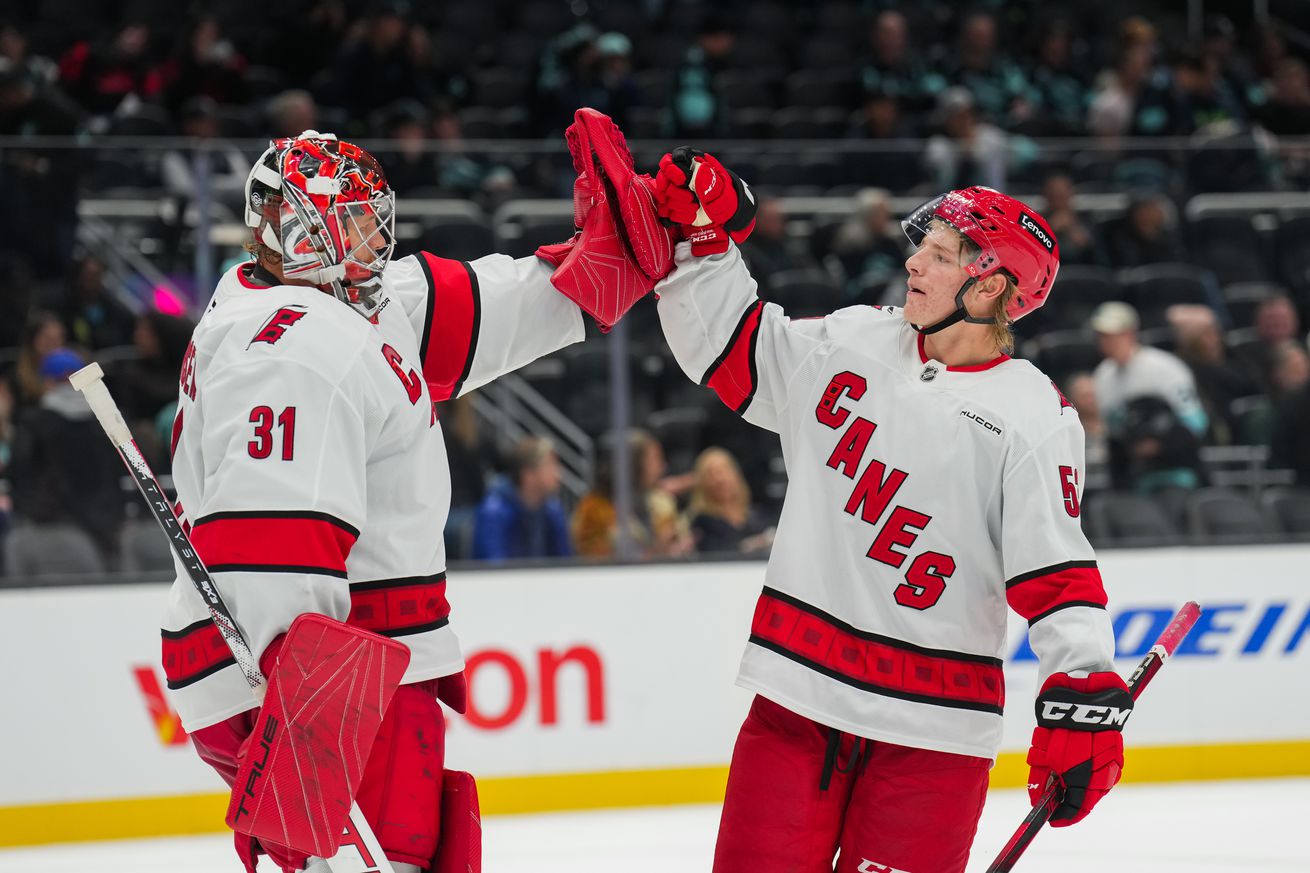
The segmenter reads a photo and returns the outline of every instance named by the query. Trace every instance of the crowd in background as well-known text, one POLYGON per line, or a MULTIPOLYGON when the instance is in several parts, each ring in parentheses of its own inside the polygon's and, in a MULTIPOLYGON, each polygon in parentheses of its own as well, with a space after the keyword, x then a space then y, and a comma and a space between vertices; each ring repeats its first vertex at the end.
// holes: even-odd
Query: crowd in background
MULTIPOLYGON (((1310 487, 1309 245, 1304 235, 1267 233, 1233 257, 1183 205, 1197 191, 1303 191, 1310 182, 1310 150, 1293 138, 1310 134, 1309 20, 1254 22, 1210 16, 1190 35, 1178 4, 824 2, 451 2, 436 4, 323 0, 176 11, 148 2, 119 6, 67 0, 0 12, 0 136, 181 136, 217 142, 205 183, 220 197, 239 197, 251 155, 220 144, 320 128, 389 142, 383 164, 403 206, 406 196, 469 198, 489 208, 513 197, 565 197, 571 174, 554 162, 479 152, 467 140, 557 139, 577 105, 593 105, 613 115, 635 141, 827 139, 889 147, 875 157, 816 147, 765 155, 743 148, 723 156, 764 194, 745 255, 765 297, 803 316, 851 304, 900 303, 906 249, 892 199, 980 182, 1040 195, 1065 265, 1051 306, 1021 325, 1018 355, 1034 358, 1078 410, 1088 437, 1087 489, 1167 496, 1211 485, 1203 454, 1208 446, 1267 446, 1270 464, 1310 487), (839 194, 852 202, 850 215, 802 222, 774 195, 839 194), (1179 160, 1140 145, 1152 136, 1237 145, 1179 160), (1128 193, 1128 208, 1107 216, 1079 211, 1076 193, 1128 193), (1193 291, 1163 305, 1148 292, 1181 273, 1170 265, 1197 267, 1193 291), (1046 137, 1081 137, 1089 148, 1053 158, 1033 145, 1046 137), (1117 270, 1165 267, 1139 288, 1117 270)), ((60 149, 0 147, 0 394, 0 525, 29 535, 3 540, 10 574, 34 573, 35 556, 64 554, 75 568, 136 569, 159 556, 127 534, 134 524, 118 461, 65 377, 92 357, 105 363, 117 398, 152 464, 166 472, 178 374, 192 324, 183 310, 130 298, 108 278, 104 261, 74 245, 77 198, 131 184, 176 199, 180 216, 199 182, 189 150, 179 147, 152 165, 60 149)), ((707 421, 690 441, 655 424, 617 437, 598 425, 593 482, 578 500, 561 493, 559 459, 548 439, 499 440, 481 429, 471 404, 459 400, 441 411, 455 481, 447 544, 456 560, 615 556, 620 541, 643 559, 766 552, 781 493, 777 440, 733 419, 671 367, 648 316, 634 340, 672 374, 644 386, 645 410, 690 409, 707 421), (615 440, 625 440, 634 499, 631 517, 620 518, 613 501, 615 440)), ((180 251, 182 220, 164 238, 165 251, 180 251)))

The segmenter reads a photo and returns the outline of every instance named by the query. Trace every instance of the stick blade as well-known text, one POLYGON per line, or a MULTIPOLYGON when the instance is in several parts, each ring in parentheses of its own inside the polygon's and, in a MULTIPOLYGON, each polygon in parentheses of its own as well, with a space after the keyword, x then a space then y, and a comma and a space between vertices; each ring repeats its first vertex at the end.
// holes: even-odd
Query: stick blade
POLYGON ((226 821, 234 831, 325 859, 335 855, 341 843, 355 795, 378 728, 410 659, 407 646, 321 615, 305 613, 292 623, 268 680, 266 697, 235 780, 226 821))

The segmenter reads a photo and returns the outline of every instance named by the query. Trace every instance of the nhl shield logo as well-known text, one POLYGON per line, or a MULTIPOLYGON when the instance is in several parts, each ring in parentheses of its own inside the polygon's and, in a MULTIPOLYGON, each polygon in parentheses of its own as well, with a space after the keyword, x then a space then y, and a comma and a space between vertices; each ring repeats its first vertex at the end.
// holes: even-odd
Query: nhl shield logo
POLYGON ((939 372, 939 369, 935 366, 927 364, 921 372, 920 377, 921 381, 928 382, 933 380, 939 372))

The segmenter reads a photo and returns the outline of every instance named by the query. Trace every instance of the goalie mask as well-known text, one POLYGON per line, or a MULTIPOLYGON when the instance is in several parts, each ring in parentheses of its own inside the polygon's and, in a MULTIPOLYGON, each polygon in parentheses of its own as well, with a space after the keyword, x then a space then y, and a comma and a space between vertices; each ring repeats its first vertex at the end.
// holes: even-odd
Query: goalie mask
POLYGON ((380 307, 380 277, 394 249, 394 196, 377 161, 365 150, 330 135, 307 131, 298 137, 275 141, 256 164, 247 182, 246 218, 258 241, 279 255, 284 279, 305 281, 329 291, 366 317, 372 317, 380 307))

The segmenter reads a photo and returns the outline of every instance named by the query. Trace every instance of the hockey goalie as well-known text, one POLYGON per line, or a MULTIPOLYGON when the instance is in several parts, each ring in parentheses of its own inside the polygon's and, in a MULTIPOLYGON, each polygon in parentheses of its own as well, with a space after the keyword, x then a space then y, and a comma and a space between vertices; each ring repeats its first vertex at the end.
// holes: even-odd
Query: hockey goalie
MULTIPOLYGON (((571 240, 520 260, 495 253, 466 263, 427 253, 393 260, 395 201, 380 164, 365 149, 313 131, 273 142, 251 169, 245 192, 252 259, 222 276, 187 349, 171 443, 178 514, 267 675, 276 666, 287 630, 301 614, 321 614, 407 646, 408 665, 382 719, 354 796, 397 873, 479 870, 480 841, 473 778, 444 769, 444 717, 438 698, 457 711, 465 709, 463 662, 447 603, 443 530, 449 507, 450 473, 434 406, 584 337, 584 312, 608 327, 668 270, 673 255, 671 234, 655 218, 650 179, 635 176, 620 132, 600 113, 582 112, 569 137, 579 174, 576 215, 579 231, 571 240)), ((200 599, 181 575, 171 591, 163 623, 163 662, 172 696, 198 753, 230 783, 251 749, 258 705, 200 599)), ((237 832, 236 849, 249 872, 266 853, 286 872, 319 868, 319 861, 290 846, 269 844, 237 832)))

